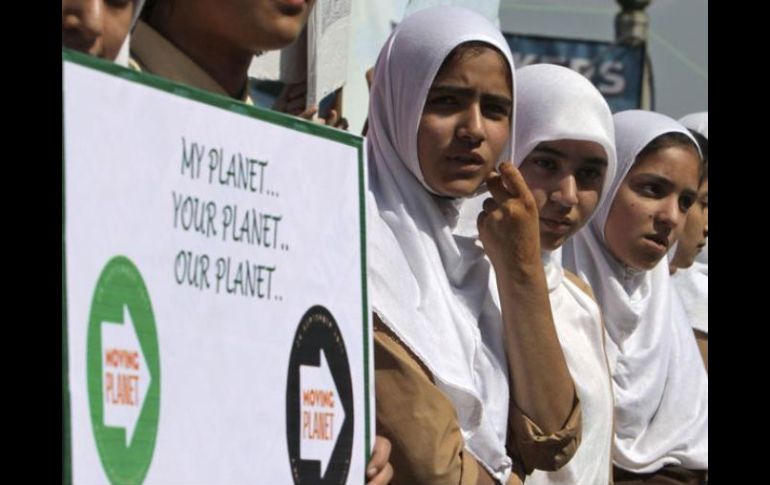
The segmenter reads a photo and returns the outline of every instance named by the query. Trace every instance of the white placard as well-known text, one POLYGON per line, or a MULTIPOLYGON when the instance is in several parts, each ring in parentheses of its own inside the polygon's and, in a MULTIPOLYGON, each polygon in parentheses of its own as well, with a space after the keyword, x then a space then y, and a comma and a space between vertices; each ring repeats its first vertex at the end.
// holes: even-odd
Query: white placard
POLYGON ((173 85, 155 81, 155 88, 83 65, 81 56, 63 63, 64 129, 66 310, 72 483, 221 484, 308 483, 308 477, 341 477, 346 484, 363 482, 373 397, 371 384, 371 329, 366 305, 363 249, 363 155, 358 138, 269 113, 270 122, 210 104, 228 103, 217 96, 196 94, 204 103, 172 93, 173 85))

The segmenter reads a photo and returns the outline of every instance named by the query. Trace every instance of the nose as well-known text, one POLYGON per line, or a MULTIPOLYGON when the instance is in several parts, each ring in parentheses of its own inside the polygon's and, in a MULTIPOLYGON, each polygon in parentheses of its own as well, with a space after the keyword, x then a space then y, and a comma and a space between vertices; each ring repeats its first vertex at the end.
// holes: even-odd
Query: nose
POLYGON ((678 197, 673 195, 662 200, 655 217, 660 224, 671 229, 674 229, 680 225, 686 214, 682 214, 680 210, 678 197))
POLYGON ((484 141, 485 137, 483 122, 483 117, 480 104, 476 103, 472 103, 468 108, 464 110, 458 126, 456 132, 458 138, 469 143, 476 145, 484 141))
POLYGON ((102 11, 102 0, 63 0, 62 5, 62 33, 77 34, 85 41, 92 42, 97 38, 102 35, 103 26, 102 11))
POLYGON ((571 174, 560 179, 558 186, 550 195, 550 199, 555 202, 560 204, 565 207, 574 207, 578 202, 576 181, 574 176, 571 174))

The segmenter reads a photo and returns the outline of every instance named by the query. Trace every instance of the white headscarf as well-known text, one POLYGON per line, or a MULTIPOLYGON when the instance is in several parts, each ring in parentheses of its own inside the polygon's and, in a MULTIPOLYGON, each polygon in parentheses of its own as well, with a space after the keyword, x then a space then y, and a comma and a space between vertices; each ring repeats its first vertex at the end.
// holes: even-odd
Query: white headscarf
MULTIPOLYGON (((554 251, 541 251, 550 294, 550 300, 557 333, 581 403, 583 422, 582 440, 577 452, 565 466, 554 472, 535 471, 526 481, 538 485, 552 484, 591 485, 608 482, 610 470, 610 447, 612 439, 612 423, 613 399, 603 342, 603 329, 598 307, 585 292, 564 278, 560 248, 554 251)), ((540 142, 570 139, 595 142, 603 147, 607 158, 605 181, 597 207, 605 198, 616 171, 615 137, 612 114, 606 101, 589 80, 571 69, 551 64, 536 64, 517 69, 517 100, 514 162, 518 167, 540 142)))
POLYGON ((640 110, 630 110, 614 114, 618 169, 610 189, 609 196, 597 210, 597 215, 586 228, 571 238, 564 246, 563 263, 591 284, 602 310, 608 337, 606 344, 613 380, 616 405, 616 425, 612 459, 619 467, 638 473, 652 472, 670 464, 696 469, 708 469, 708 380, 691 330, 681 317, 681 306, 678 300, 672 298, 667 258, 663 258, 656 267, 648 271, 635 270, 624 265, 613 256, 607 247, 604 232, 609 211, 618 189, 642 149, 660 135, 676 132, 692 137, 682 125, 664 115, 640 110))
POLYGON ((604 148, 608 162, 605 180, 598 206, 605 200, 616 171, 616 154, 612 114, 607 103, 601 94, 589 80, 573 70, 560 66, 548 64, 537 64, 524 67, 517 71, 517 100, 514 164, 518 167, 540 142, 565 139, 595 142, 604 148))
POLYGON ((705 112, 701 112, 689 114, 681 118, 679 121, 683 126, 696 132, 708 139, 708 113, 706 110, 705 112))
POLYGON ((124 67, 128 67, 130 55, 129 50, 131 33, 141 13, 145 0, 135 0, 133 15, 128 33, 122 45, 114 62, 124 67))
MULTIPOLYGON (((687 313, 692 327, 708 334, 708 238, 706 245, 698 255, 690 268, 677 270, 673 276, 673 281, 687 313)), ((708 139, 708 112, 701 112, 688 115, 680 119, 680 123, 708 139)))
MULTIPOLYGON (((502 344, 502 321, 488 261, 473 239, 452 234, 463 199, 452 200, 431 195, 420 170, 417 149, 418 126, 427 94, 440 66, 455 47, 467 41, 482 41, 496 47, 506 57, 513 79, 513 64, 508 46, 500 32, 479 14, 459 7, 438 7, 418 11, 401 22, 383 47, 376 64, 370 103, 367 146, 370 190, 368 223, 370 292, 373 309, 383 321, 431 371, 437 385, 454 404, 467 449, 500 481, 507 482, 512 463, 505 450, 509 399, 506 359, 502 344)), ((510 147, 503 156, 510 157, 510 147)))

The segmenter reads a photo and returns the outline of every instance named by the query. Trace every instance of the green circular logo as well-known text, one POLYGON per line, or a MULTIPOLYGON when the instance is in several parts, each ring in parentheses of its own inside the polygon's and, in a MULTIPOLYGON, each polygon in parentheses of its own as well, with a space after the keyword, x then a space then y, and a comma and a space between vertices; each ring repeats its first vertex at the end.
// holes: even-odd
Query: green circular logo
POLYGON ((157 434, 160 406, 160 372, 158 338, 150 299, 144 282, 136 266, 126 257, 118 256, 111 259, 102 271, 96 286, 91 307, 87 339, 87 378, 91 420, 99 456, 111 484, 139 485, 143 482, 151 463, 157 434))

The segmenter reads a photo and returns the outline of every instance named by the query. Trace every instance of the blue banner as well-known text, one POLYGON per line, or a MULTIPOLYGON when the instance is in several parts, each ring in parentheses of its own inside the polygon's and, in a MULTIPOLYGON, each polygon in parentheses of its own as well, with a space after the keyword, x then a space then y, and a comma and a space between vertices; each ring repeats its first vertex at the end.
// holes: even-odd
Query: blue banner
POLYGON ((577 71, 589 79, 604 96, 613 112, 631 109, 638 109, 642 107, 642 95, 645 54, 645 46, 630 47, 609 42, 557 38, 512 34, 504 34, 512 51, 516 68, 538 63, 558 64, 577 71))

